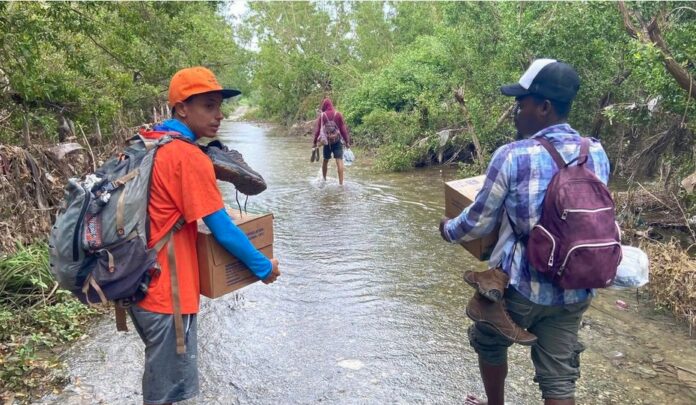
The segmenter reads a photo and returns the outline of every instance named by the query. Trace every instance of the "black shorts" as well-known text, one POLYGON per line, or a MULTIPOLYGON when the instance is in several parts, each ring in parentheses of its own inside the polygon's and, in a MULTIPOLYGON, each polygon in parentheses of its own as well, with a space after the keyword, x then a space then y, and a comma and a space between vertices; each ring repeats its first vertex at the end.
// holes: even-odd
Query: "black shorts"
POLYGON ((327 160, 331 159, 332 154, 335 159, 343 159, 343 149, 342 144, 340 141, 330 145, 323 145, 323 159, 327 160))

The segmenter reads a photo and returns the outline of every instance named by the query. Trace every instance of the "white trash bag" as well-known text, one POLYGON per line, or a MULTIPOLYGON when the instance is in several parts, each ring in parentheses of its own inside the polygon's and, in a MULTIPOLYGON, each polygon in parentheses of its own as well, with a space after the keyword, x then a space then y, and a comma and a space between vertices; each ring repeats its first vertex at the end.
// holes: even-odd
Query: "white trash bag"
POLYGON ((343 153, 343 158, 345 166, 350 166, 354 163, 355 158, 354 154, 351 149, 345 149, 343 153))
POLYGON ((636 288, 641 287, 648 283, 649 279, 649 260, 647 254, 641 249, 637 247, 622 245, 622 259, 617 270, 617 275, 611 288, 623 289, 621 288, 636 288))

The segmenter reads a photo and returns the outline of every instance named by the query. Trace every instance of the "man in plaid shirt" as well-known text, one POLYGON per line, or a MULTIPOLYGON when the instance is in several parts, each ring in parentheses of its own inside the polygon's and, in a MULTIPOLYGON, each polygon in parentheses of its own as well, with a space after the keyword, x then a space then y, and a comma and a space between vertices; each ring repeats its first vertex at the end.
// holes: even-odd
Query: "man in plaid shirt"
MULTIPOLYGON (((484 186, 473 203, 454 219, 443 219, 440 228, 443 239, 453 243, 477 239, 488 234, 502 221, 508 221, 513 232, 501 233, 497 248, 501 250, 497 263, 490 263, 494 269, 479 273, 467 272, 464 278, 478 290, 467 306, 467 314, 476 322, 469 329, 470 343, 479 355, 479 364, 489 404, 504 404, 504 382, 507 375, 507 348, 514 342, 532 345, 531 355, 535 368, 535 380, 539 385, 546 404, 574 404, 575 382, 579 376, 579 355, 584 349, 577 336, 583 313, 590 306, 593 290, 562 290, 533 268, 526 259, 526 240, 532 228, 540 219, 543 200, 549 183, 558 169, 551 156, 534 138, 543 137, 550 141, 568 163, 579 155, 581 136, 566 121, 580 84, 579 76, 570 65, 551 59, 538 59, 533 62, 517 83, 501 87, 502 94, 516 98, 514 121, 519 140, 502 146, 494 154, 487 170, 484 186)), ((606 185, 609 175, 609 161, 600 143, 592 139, 587 167, 606 185)), ((467 404, 484 403, 470 395, 467 404)))

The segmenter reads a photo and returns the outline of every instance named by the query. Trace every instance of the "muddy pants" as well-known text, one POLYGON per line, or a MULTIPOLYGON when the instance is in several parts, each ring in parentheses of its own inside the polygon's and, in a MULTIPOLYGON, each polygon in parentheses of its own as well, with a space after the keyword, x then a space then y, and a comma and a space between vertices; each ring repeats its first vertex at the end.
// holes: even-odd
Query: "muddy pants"
MULTIPOLYGON (((544 306, 533 303, 510 287, 506 290, 505 299, 508 312, 516 323, 538 337, 538 341, 531 349, 531 356, 535 369, 534 381, 538 383, 544 399, 567 399, 574 398, 576 381, 580 376, 579 355, 585 348, 578 340, 578 332, 583 314, 590 305, 591 298, 584 302, 560 306, 544 306)), ((513 343, 484 325, 476 324, 469 327, 469 337, 471 345, 486 364, 499 365, 507 361, 507 349, 513 343)))

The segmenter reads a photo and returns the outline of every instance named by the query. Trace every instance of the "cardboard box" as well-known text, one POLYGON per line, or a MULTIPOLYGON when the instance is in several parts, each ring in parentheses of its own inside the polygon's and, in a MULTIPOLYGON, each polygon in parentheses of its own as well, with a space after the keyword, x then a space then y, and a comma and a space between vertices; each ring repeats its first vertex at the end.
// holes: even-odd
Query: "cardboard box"
MULTIPOLYGON (((482 175, 474 177, 451 181, 445 183, 445 216, 449 218, 456 218, 467 207, 474 201, 476 196, 483 186, 485 179, 485 175, 482 175)), ((495 227, 494 231, 482 238, 460 244, 475 257, 479 260, 484 261, 489 259, 497 241, 498 235, 499 227, 495 227)))
MULTIPOLYGON (((211 298, 216 298, 251 284, 260 280, 241 261, 227 252, 215 239, 203 221, 199 221, 198 227, 198 238, 197 242, 200 286, 201 294, 211 298)), ((255 215, 241 215, 237 212, 229 212, 235 223, 247 236, 255 247, 269 258, 273 257, 273 214, 255 215)))

